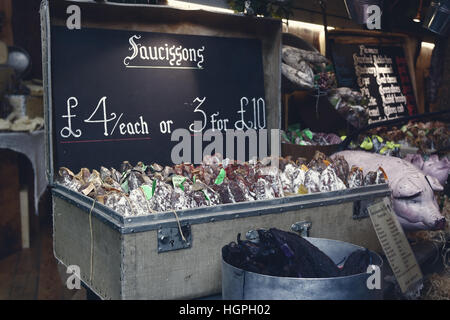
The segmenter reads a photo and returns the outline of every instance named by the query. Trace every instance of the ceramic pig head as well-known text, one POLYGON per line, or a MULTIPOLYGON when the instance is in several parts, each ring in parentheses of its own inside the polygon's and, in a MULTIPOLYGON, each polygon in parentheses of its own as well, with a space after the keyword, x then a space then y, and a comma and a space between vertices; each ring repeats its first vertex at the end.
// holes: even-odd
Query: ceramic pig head
POLYGON ((450 162, 448 158, 444 156, 440 161, 438 155, 431 155, 428 160, 424 161, 422 155, 418 154, 409 154, 403 159, 411 163, 416 167, 424 172, 424 174, 437 178, 441 185, 445 185, 447 181, 450 170, 450 162))
POLYGON ((401 223, 406 229, 411 230, 431 229, 433 230, 444 229, 446 221, 441 214, 435 198, 434 191, 442 191, 443 187, 435 177, 429 175, 415 174, 409 174, 394 182, 391 187, 392 191, 392 195, 394 199, 393 204, 395 210, 401 223))
POLYGON ((422 171, 427 175, 433 176, 438 180, 441 185, 445 185, 447 181, 450 170, 450 163, 449 158, 445 157, 440 160, 437 155, 432 155, 428 160, 423 163, 422 171))
POLYGON ((388 178, 388 183, 392 193, 394 209, 400 223, 405 230, 419 230, 442 229, 445 227, 445 218, 440 214, 438 204, 433 193, 444 189, 434 175, 427 174, 416 166, 417 163, 420 167, 420 158, 416 158, 416 164, 394 157, 359 151, 342 151, 333 156, 342 155, 348 163, 350 167, 354 165, 363 168, 365 176, 370 171, 376 171, 380 166, 384 169, 388 178))

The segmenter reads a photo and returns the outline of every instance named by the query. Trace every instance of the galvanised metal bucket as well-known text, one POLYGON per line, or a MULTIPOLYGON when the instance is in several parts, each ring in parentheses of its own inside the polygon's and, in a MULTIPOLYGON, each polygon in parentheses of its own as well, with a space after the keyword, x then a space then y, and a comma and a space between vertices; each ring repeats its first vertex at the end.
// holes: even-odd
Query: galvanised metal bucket
MULTIPOLYGON (((367 273, 363 273, 350 276, 331 278, 300 278, 278 277, 264 275, 246 271, 235 267, 227 263, 222 258, 222 298, 225 300, 381 300, 383 297, 381 289, 369 289, 367 285, 367 281, 371 274, 367 273)), ((364 248, 345 242, 319 238, 304 238, 317 247, 330 257, 336 264, 341 262, 355 250, 364 248)), ((373 265, 379 266, 381 271, 382 261, 380 256, 374 252, 370 251, 373 265)), ((380 283, 382 283, 382 277, 380 272, 380 283)))

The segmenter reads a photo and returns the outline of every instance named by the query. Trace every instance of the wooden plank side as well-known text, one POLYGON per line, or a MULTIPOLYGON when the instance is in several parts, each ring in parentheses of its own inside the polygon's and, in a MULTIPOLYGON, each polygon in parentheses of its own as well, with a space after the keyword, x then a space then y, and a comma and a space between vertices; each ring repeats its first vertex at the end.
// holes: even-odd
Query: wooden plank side
POLYGON ((426 80, 429 75, 430 69, 431 59, 433 48, 422 46, 417 60, 416 67, 417 90, 418 98, 419 109, 419 113, 425 113, 425 104, 427 103, 426 90, 426 80))
POLYGON ((53 254, 53 244, 51 228, 47 226, 44 230, 41 242, 40 269, 39 272, 39 283, 37 297, 38 300, 58 300, 60 299, 65 300, 70 299, 74 296, 75 292, 68 289, 58 271, 57 262, 53 254))
POLYGON ((46 223, 43 223, 39 232, 32 240, 30 249, 20 251, 0 260, 0 300, 22 299, 55 300, 59 300, 86 299, 86 291, 82 286, 80 290, 68 290, 58 271, 56 258, 53 255, 51 226, 46 223))
POLYGON ((29 205, 28 188, 23 188, 25 189, 20 190, 20 209, 21 225, 21 229, 22 249, 26 249, 30 248, 30 237, 29 214, 29 205))
POLYGON ((14 44, 13 36, 12 17, 13 11, 12 4, 12 0, 3 0, 1 1, 0 2, 0 12, 3 12, 4 16, 3 26, 0 31, 0 40, 4 41, 6 44, 10 46, 14 44))
POLYGON ((244 235, 248 230, 273 227, 289 231, 292 224, 301 221, 312 221, 312 226, 309 236, 326 238, 344 241, 355 244, 374 250, 379 251, 380 247, 375 232, 369 219, 353 220, 353 202, 341 204, 260 216, 250 217, 197 225, 192 225, 192 248, 188 249, 168 252, 157 254, 157 230, 153 231, 124 235, 123 256, 123 267, 122 294, 124 299, 189 299, 221 293, 221 248, 230 242, 235 241, 238 233, 244 235))
POLYGON ((13 283, 13 281, 17 266, 20 256, 20 251, 0 260, 0 300, 6 300, 10 299, 10 295, 13 283))
POLYGON ((23 249, 20 253, 19 260, 17 266, 15 275, 13 279, 13 286, 12 284, 10 299, 15 300, 33 300, 36 298, 38 286, 39 268, 39 246, 35 244, 29 249, 23 249))

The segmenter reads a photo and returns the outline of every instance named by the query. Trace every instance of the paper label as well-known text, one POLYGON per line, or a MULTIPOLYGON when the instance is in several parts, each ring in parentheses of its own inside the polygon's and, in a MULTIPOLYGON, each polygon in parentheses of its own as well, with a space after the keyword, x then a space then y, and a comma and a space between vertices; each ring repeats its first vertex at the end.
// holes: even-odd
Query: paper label
POLYGON ((124 180, 126 181, 121 184, 121 189, 122 187, 123 192, 128 193, 129 193, 129 189, 128 180, 124 180))
POLYGON ((371 150, 373 147, 373 143, 369 137, 366 137, 363 141, 360 146, 361 148, 367 150, 371 150))
POLYGON ((304 132, 302 133, 304 133, 311 141, 313 137, 313 133, 310 131, 312 130, 306 129, 302 131, 304 132))
POLYGON ((156 179, 154 179, 152 185, 152 194, 151 192, 152 198, 154 194, 156 189, 156 182, 157 184, 156 179))
POLYGON ((204 195, 205 199, 208 201, 210 201, 210 199, 204 190, 201 190, 201 191, 204 195))
POLYGON ((90 193, 95 190, 95 187, 91 182, 88 187, 83 190, 82 191, 83 194, 87 196, 90 193))
POLYGON ((151 188, 147 185, 142 185, 141 188, 143 192, 144 193, 147 200, 150 200, 151 199, 153 195, 152 188, 151 188))
POLYGON ((416 284, 422 280, 423 276, 419 266, 412 250, 400 224, 394 212, 389 198, 385 198, 381 201, 378 201, 367 208, 372 222, 381 245, 403 294, 412 289, 413 290, 416 284))
POLYGON ((215 181, 215 184, 218 185, 222 184, 226 175, 226 171, 222 168, 219 173, 215 181))
POLYGON ((187 180, 186 177, 177 175, 173 175, 175 176, 172 176, 172 180, 174 188, 178 187, 181 188, 184 192, 184 188, 183 183, 187 180))

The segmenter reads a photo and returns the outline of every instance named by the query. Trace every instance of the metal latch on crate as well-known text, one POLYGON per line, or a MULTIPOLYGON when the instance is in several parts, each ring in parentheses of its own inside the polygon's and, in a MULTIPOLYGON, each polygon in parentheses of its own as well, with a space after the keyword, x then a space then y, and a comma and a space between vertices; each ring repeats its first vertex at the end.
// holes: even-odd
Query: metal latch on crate
POLYGON ((354 202, 353 205, 353 219, 357 220, 359 219, 368 218, 369 216, 369 214, 367 208, 373 203, 373 199, 368 199, 366 200, 359 200, 354 202))
POLYGON ((303 221, 299 222, 292 224, 291 229, 293 231, 300 233, 301 236, 304 237, 308 237, 309 235, 309 231, 312 225, 312 222, 310 221, 303 221))
POLYGON ((188 223, 188 225, 181 226, 181 230, 182 234, 180 232, 180 227, 170 227, 162 228, 158 230, 158 253, 190 248, 192 245, 192 240, 191 227, 188 223))

